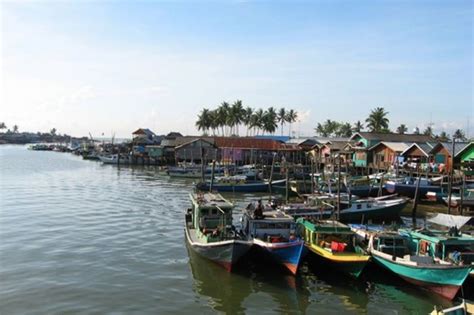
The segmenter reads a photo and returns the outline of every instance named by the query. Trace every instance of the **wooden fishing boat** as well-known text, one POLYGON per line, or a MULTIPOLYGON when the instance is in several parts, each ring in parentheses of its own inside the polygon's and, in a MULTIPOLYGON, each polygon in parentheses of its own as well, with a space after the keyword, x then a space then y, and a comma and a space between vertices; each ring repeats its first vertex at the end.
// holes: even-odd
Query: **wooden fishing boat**
POLYGON ((419 196, 424 197, 426 196, 428 192, 435 193, 437 194, 443 192, 448 186, 444 187, 442 183, 442 177, 432 178, 428 179, 424 178, 417 179, 419 178, 406 177, 406 178, 395 180, 390 180, 385 182, 385 188, 388 193, 395 193, 412 198, 414 197, 416 190, 418 180, 421 180, 418 188, 419 196))
POLYGON ((317 257, 321 258, 323 262, 327 263, 332 266, 351 276, 358 277, 368 262, 370 258, 356 242, 355 234, 350 227, 339 222, 327 220, 326 221, 310 219, 300 218, 296 220, 298 232, 304 239, 306 248, 317 257))
POLYGON ((259 249, 270 256, 276 262, 283 265, 293 274, 297 273, 298 267, 302 254, 304 243, 301 239, 296 237, 295 232, 295 222, 293 218, 279 210, 274 210, 264 211, 261 216, 255 214, 255 205, 251 204, 244 210, 242 218, 242 231, 248 240, 253 242, 253 246, 259 249))
POLYGON ((411 251, 407 243, 406 239, 394 231, 379 231, 377 232, 354 228, 352 229, 359 235, 364 235, 368 240, 367 250, 372 256, 376 263, 396 274, 408 282, 436 293, 448 299, 453 299, 468 276, 470 270, 469 266, 456 265, 439 259, 417 253, 411 251))
MULTIPOLYGON (((419 230, 400 229, 399 234, 406 238, 411 250, 419 255, 425 255, 444 262, 456 265, 471 266, 470 276, 474 278, 474 237, 468 234, 462 233, 457 227, 461 228, 462 223, 457 223, 457 226, 452 226, 447 230, 439 230, 423 228, 419 230)), ((442 215, 438 214, 437 217, 461 217, 466 222, 472 218, 469 217, 442 215)))
MULTIPOLYGON (((251 181, 247 180, 246 176, 227 176, 225 177, 216 177, 214 182, 212 185, 212 190, 220 192, 267 192, 269 189, 269 185, 268 181, 251 181)), ((203 191, 209 191, 211 186, 211 181, 208 181, 197 183, 196 186, 197 189, 203 191)), ((284 180, 278 180, 272 181, 272 186, 284 186, 287 180, 283 179, 284 180)))
POLYGON ((185 215, 185 229, 186 239, 191 248, 196 252, 204 257, 221 265, 230 272, 234 264, 250 249, 252 242, 243 238, 236 230, 232 223, 232 213, 234 206, 220 195, 211 193, 203 194, 190 194, 192 205, 187 211, 185 215))
MULTIPOLYGON (((385 221, 393 219, 398 219, 401 212, 408 202, 408 199, 403 197, 390 199, 390 196, 364 199, 353 199, 345 195, 341 195, 340 202, 340 209, 339 220, 343 222, 359 222, 368 220, 381 221, 385 221)), ((295 217, 312 217, 322 219, 334 217, 337 206, 337 196, 333 194, 313 195, 309 197, 306 203, 293 203, 283 206, 282 210, 295 217)))
POLYGON ((98 157, 102 163, 107 164, 129 164, 130 162, 130 157, 127 155, 120 154, 122 155, 116 154, 109 154, 107 155, 99 155, 98 157))

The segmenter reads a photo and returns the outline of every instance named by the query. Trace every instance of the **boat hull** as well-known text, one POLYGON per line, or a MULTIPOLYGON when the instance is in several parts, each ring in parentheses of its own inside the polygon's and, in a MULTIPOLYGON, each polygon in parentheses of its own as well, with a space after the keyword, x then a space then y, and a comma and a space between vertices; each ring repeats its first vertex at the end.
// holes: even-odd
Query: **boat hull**
MULTIPOLYGON (((240 184, 232 185, 228 184, 224 185, 220 184, 213 184, 212 189, 213 191, 224 192, 246 192, 250 193, 255 192, 267 192, 269 189, 269 184, 263 182, 261 183, 254 183, 240 184)), ((205 191, 210 189, 210 185, 206 182, 207 183, 199 183, 195 186, 200 190, 205 191)), ((272 187, 278 185, 285 185, 285 180, 280 181, 276 181, 272 182, 272 187)))
POLYGON ((410 266, 404 265, 391 260, 372 252, 372 254, 376 263, 398 275, 407 281, 415 285, 419 286, 436 293, 448 299, 452 300, 455 296, 469 274, 469 267, 459 267, 455 266, 451 267, 410 266))
POLYGON ((284 266, 293 274, 297 273, 299 263, 302 256, 303 251, 304 243, 303 241, 299 241, 279 243, 273 243, 265 242, 256 238, 254 241, 254 245, 271 256, 272 259, 278 263, 284 266))
POLYGON ((248 252, 252 244, 252 243, 248 241, 238 240, 228 240, 211 243, 201 243, 193 241, 191 237, 189 229, 185 228, 186 239, 190 248, 198 254, 224 267, 227 271, 231 272, 234 265, 242 256, 248 252))
POLYGON ((328 252, 320 247, 313 244, 306 244, 307 249, 311 252, 318 258, 328 265, 339 270, 348 275, 352 276, 356 278, 359 277, 370 258, 370 256, 360 255, 333 255, 328 252))
MULTIPOLYGON (((385 182, 385 188, 387 192, 392 194, 394 193, 411 198, 414 198, 416 190, 416 184, 405 184, 393 182, 385 182)), ((428 192, 439 193, 443 190, 441 186, 431 185, 420 185, 418 189, 418 193, 420 197, 425 197, 428 192)))

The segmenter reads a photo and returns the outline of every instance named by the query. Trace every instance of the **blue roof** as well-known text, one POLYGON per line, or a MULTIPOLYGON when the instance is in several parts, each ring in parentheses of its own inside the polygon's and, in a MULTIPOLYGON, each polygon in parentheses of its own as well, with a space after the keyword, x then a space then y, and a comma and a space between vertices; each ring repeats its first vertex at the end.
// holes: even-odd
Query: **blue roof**
POLYGON ((267 135, 258 135, 260 136, 256 136, 253 138, 262 139, 269 139, 283 142, 287 142, 290 138, 289 136, 285 136, 267 135))

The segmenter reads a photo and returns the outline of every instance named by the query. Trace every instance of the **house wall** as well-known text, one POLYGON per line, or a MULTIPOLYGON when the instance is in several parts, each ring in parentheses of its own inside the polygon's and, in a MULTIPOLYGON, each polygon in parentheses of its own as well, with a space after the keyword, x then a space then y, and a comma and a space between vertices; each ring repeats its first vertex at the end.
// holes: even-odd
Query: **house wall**
POLYGON ((396 152, 387 147, 383 145, 381 145, 372 150, 372 162, 374 166, 387 167, 385 166, 393 164, 394 160, 395 160, 396 152))
POLYGON ((179 160, 183 160, 199 162, 202 160, 201 153, 203 150, 205 160, 212 160, 216 154, 216 150, 210 143, 203 141, 196 141, 189 143, 178 148, 175 148, 175 157, 179 160))
POLYGON ((433 159, 434 163, 439 164, 444 164, 445 166, 444 170, 449 171, 451 167, 452 162, 451 161, 451 156, 450 156, 448 151, 443 147, 441 147, 441 148, 433 152, 433 159))
POLYGON ((463 162, 465 161, 474 160, 474 145, 470 145, 470 147, 463 152, 460 157, 460 161, 463 162))

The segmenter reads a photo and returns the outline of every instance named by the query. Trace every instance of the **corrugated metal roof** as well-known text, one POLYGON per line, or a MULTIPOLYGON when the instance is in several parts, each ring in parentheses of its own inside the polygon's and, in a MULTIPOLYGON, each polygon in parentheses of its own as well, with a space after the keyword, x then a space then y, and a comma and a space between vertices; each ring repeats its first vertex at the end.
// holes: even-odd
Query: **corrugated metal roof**
MULTIPOLYGON (((430 152, 431 153, 432 153, 440 149, 440 146, 444 147, 448 152, 451 157, 453 152, 452 148, 453 144, 452 142, 440 142, 432 148, 430 152)), ((470 145, 470 142, 456 142, 455 145, 454 155, 455 157, 469 145, 470 145)))
POLYGON ((383 145, 395 152, 402 152, 406 150, 410 145, 406 143, 402 142, 391 142, 383 141, 369 148, 370 151, 380 145, 383 145))
POLYGON ((433 138, 430 136, 414 134, 409 134, 387 133, 381 133, 363 132, 359 132, 352 135, 351 140, 357 135, 368 140, 376 140, 390 142, 399 142, 414 143, 412 142, 423 143, 433 141, 433 138))

